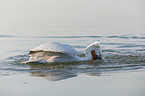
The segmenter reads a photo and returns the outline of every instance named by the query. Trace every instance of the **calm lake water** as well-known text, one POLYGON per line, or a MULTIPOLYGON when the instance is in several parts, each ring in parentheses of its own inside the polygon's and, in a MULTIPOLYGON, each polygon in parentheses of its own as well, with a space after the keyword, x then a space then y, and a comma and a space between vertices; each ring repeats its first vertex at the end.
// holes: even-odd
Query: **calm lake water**
POLYGON ((25 0, 8 0, 4 1, 0 1, 0 12, 3 14, 0 14, 0 54, 0 96, 41 96, 39 95, 48 96, 90 96, 97 96, 95 95, 104 96, 145 96, 145 24, 145 2, 142 0, 117 0, 119 1, 111 0, 107 1, 107 0, 100 1, 92 0, 93 1, 86 0, 82 1, 82 0, 75 1, 67 0, 61 0, 61 2, 58 0, 43 0, 41 1, 37 0, 33 1, 25 0), (90 44, 98 40, 101 42, 101 47, 105 60, 96 62, 90 61, 67 63, 38 64, 23 64, 22 62, 28 61, 30 57, 28 54, 29 50, 38 46, 41 44, 49 42, 57 42, 71 45, 74 48, 78 51, 78 56, 84 57, 85 48, 90 44))

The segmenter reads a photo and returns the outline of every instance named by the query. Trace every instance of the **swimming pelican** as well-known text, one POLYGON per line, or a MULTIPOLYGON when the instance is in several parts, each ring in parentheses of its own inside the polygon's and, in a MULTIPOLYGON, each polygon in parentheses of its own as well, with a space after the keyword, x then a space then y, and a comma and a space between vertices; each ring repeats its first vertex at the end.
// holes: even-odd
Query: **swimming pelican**
POLYGON ((77 55, 77 51, 71 46, 67 44, 63 44, 55 42, 49 42, 41 45, 35 48, 30 50, 29 53, 31 57, 30 58, 28 62, 36 62, 41 63, 58 62, 75 62, 89 60, 101 60, 102 58, 102 52, 100 48, 100 43, 99 41, 95 41, 95 42, 89 45, 86 49, 85 56, 87 56, 83 58, 78 56, 77 55))

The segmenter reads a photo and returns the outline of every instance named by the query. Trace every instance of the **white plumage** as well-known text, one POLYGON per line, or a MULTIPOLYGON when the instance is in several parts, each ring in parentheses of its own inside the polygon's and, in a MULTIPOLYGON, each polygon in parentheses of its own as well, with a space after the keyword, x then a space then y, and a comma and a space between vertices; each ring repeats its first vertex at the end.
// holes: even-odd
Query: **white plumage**
POLYGON ((86 54, 85 52, 86 56, 86 59, 87 57, 90 61, 92 58, 92 56, 91 51, 94 50, 95 50, 97 56, 98 55, 100 57, 102 57, 102 52, 100 46, 100 42, 99 41, 95 41, 95 42, 89 45, 86 49, 86 54))
POLYGON ((44 44, 43 44, 35 48, 30 50, 30 52, 44 51, 53 52, 59 52, 73 55, 77 55, 77 51, 73 48, 71 48, 73 47, 67 44, 61 44, 57 42, 49 42, 44 44))
POLYGON ((80 58, 82 57, 77 56, 77 51, 71 46, 67 44, 63 44, 55 42, 49 42, 41 45, 33 49, 31 49, 29 53, 31 57, 30 58, 28 62, 36 62, 41 63, 56 62, 74 62, 87 60, 91 60, 92 58, 92 53, 90 53, 94 50, 96 55, 100 57, 102 57, 102 52, 100 48, 100 42, 98 41, 95 42, 89 45, 86 49, 86 54, 85 52, 86 57, 84 58, 80 58))

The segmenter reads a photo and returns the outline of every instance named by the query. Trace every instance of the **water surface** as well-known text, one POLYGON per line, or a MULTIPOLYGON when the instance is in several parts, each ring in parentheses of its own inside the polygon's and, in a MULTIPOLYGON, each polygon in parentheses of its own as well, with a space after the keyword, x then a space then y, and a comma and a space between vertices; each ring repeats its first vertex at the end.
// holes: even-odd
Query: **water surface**
MULTIPOLYGON (((1 35, 1 39, 5 39, 7 38, 12 39, 8 42, 14 42, 16 43, 14 47, 15 49, 10 48, 8 52, 3 53, 1 57, 7 57, 1 59, 0 70, 1 68, 1 75, 22 74, 26 73, 31 75, 29 76, 32 76, 43 77, 49 80, 56 81, 75 77, 81 74, 92 76, 96 76, 97 77, 109 74, 109 72, 123 71, 142 70, 144 69, 145 65, 145 53, 144 46, 145 46, 143 42, 145 38, 144 39, 145 34, 141 34, 140 36, 133 35, 115 36, 37 36, 22 36, 24 37, 18 36, 11 36, 1 35), (38 46, 38 45, 47 42, 45 41, 53 42, 53 41, 72 45, 77 51, 78 49, 78 56, 83 57, 85 56, 84 51, 85 53, 85 48, 91 43, 95 41, 96 40, 100 40, 101 42, 101 46, 103 53, 104 59, 106 60, 98 61, 85 61, 81 62, 63 63, 38 64, 33 63, 31 64, 25 64, 21 63, 27 61, 30 57, 28 54, 29 50, 34 47, 38 46), (39 42, 35 42, 36 39, 39 42), (17 46, 17 50, 15 50, 16 48, 17 46)), ((4 44, 8 47, 10 45, 4 44)), ((7 52, 7 49, 3 50, 7 52)))
POLYGON ((27 96, 41 96, 39 95, 48 96, 72 96, 76 95, 83 96, 96 96, 96 94, 102 96, 145 96, 145 83, 144 85, 145 77, 145 26, 145 2, 142 0, 104 0, 100 1, 96 0, 49 0, 1 0, 0 3, 0 73, 0 96, 27 96), (105 60, 95 62, 91 61, 67 63, 38 64, 23 64, 22 62, 28 61, 30 57, 28 54, 29 50, 38 46, 41 44, 49 42, 56 42, 68 44, 75 48, 78 52, 78 56, 84 57, 85 48, 91 43, 95 42, 97 40, 101 41, 101 46, 105 60))

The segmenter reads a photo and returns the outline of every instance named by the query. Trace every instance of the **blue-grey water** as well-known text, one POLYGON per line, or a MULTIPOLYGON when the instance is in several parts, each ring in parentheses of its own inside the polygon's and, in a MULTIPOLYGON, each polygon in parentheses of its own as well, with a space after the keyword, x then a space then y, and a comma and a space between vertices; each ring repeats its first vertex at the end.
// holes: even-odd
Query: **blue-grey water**
POLYGON ((5 1, 0 1, 0 71, 0 96, 41 96, 39 95, 48 96, 75 96, 73 95, 82 96, 94 96, 98 95, 103 96, 144 96, 145 94, 145 22, 145 1, 141 0, 105 0, 101 1, 95 0, 79 0, 75 1, 69 0, 41 0, 43 1, 35 0, 7 0, 5 1), (95 62, 93 61, 88 61, 68 63, 34 64, 25 64, 21 62, 28 61, 30 57, 28 53, 30 49, 34 48, 44 43, 51 42, 57 42, 71 45, 74 48, 78 51, 78 56, 83 57, 85 56, 85 47, 97 40, 98 40, 102 43, 100 44, 103 54, 105 60, 95 62))
POLYGON ((3 54, 1 54, 1 58, 2 57, 0 66, 1 72, 0 76, 1 75, 21 74, 26 73, 31 75, 32 76, 40 76, 45 77, 49 80, 56 81, 75 77, 81 74, 83 74, 93 76, 97 76, 106 75, 110 72, 122 71, 143 70, 145 67, 145 47, 144 42, 145 38, 145 34, 141 34, 139 35, 133 34, 135 35, 121 35, 104 36, 100 35, 100 36, 95 35, 91 36, 13 36, 1 35, 1 41, 4 41, 4 39, 7 39, 4 44, 2 43, 1 45, 5 46, 9 49, 3 49, 3 54), (85 49, 88 45, 96 40, 100 40, 101 42, 101 46, 103 54, 105 60, 95 62, 91 61, 78 62, 68 63, 63 63, 41 64, 23 64, 22 62, 28 61, 29 57, 28 53, 30 49, 36 47, 40 44, 42 44, 48 42, 58 42, 72 45, 78 52, 78 56, 83 57, 85 56, 85 49))

